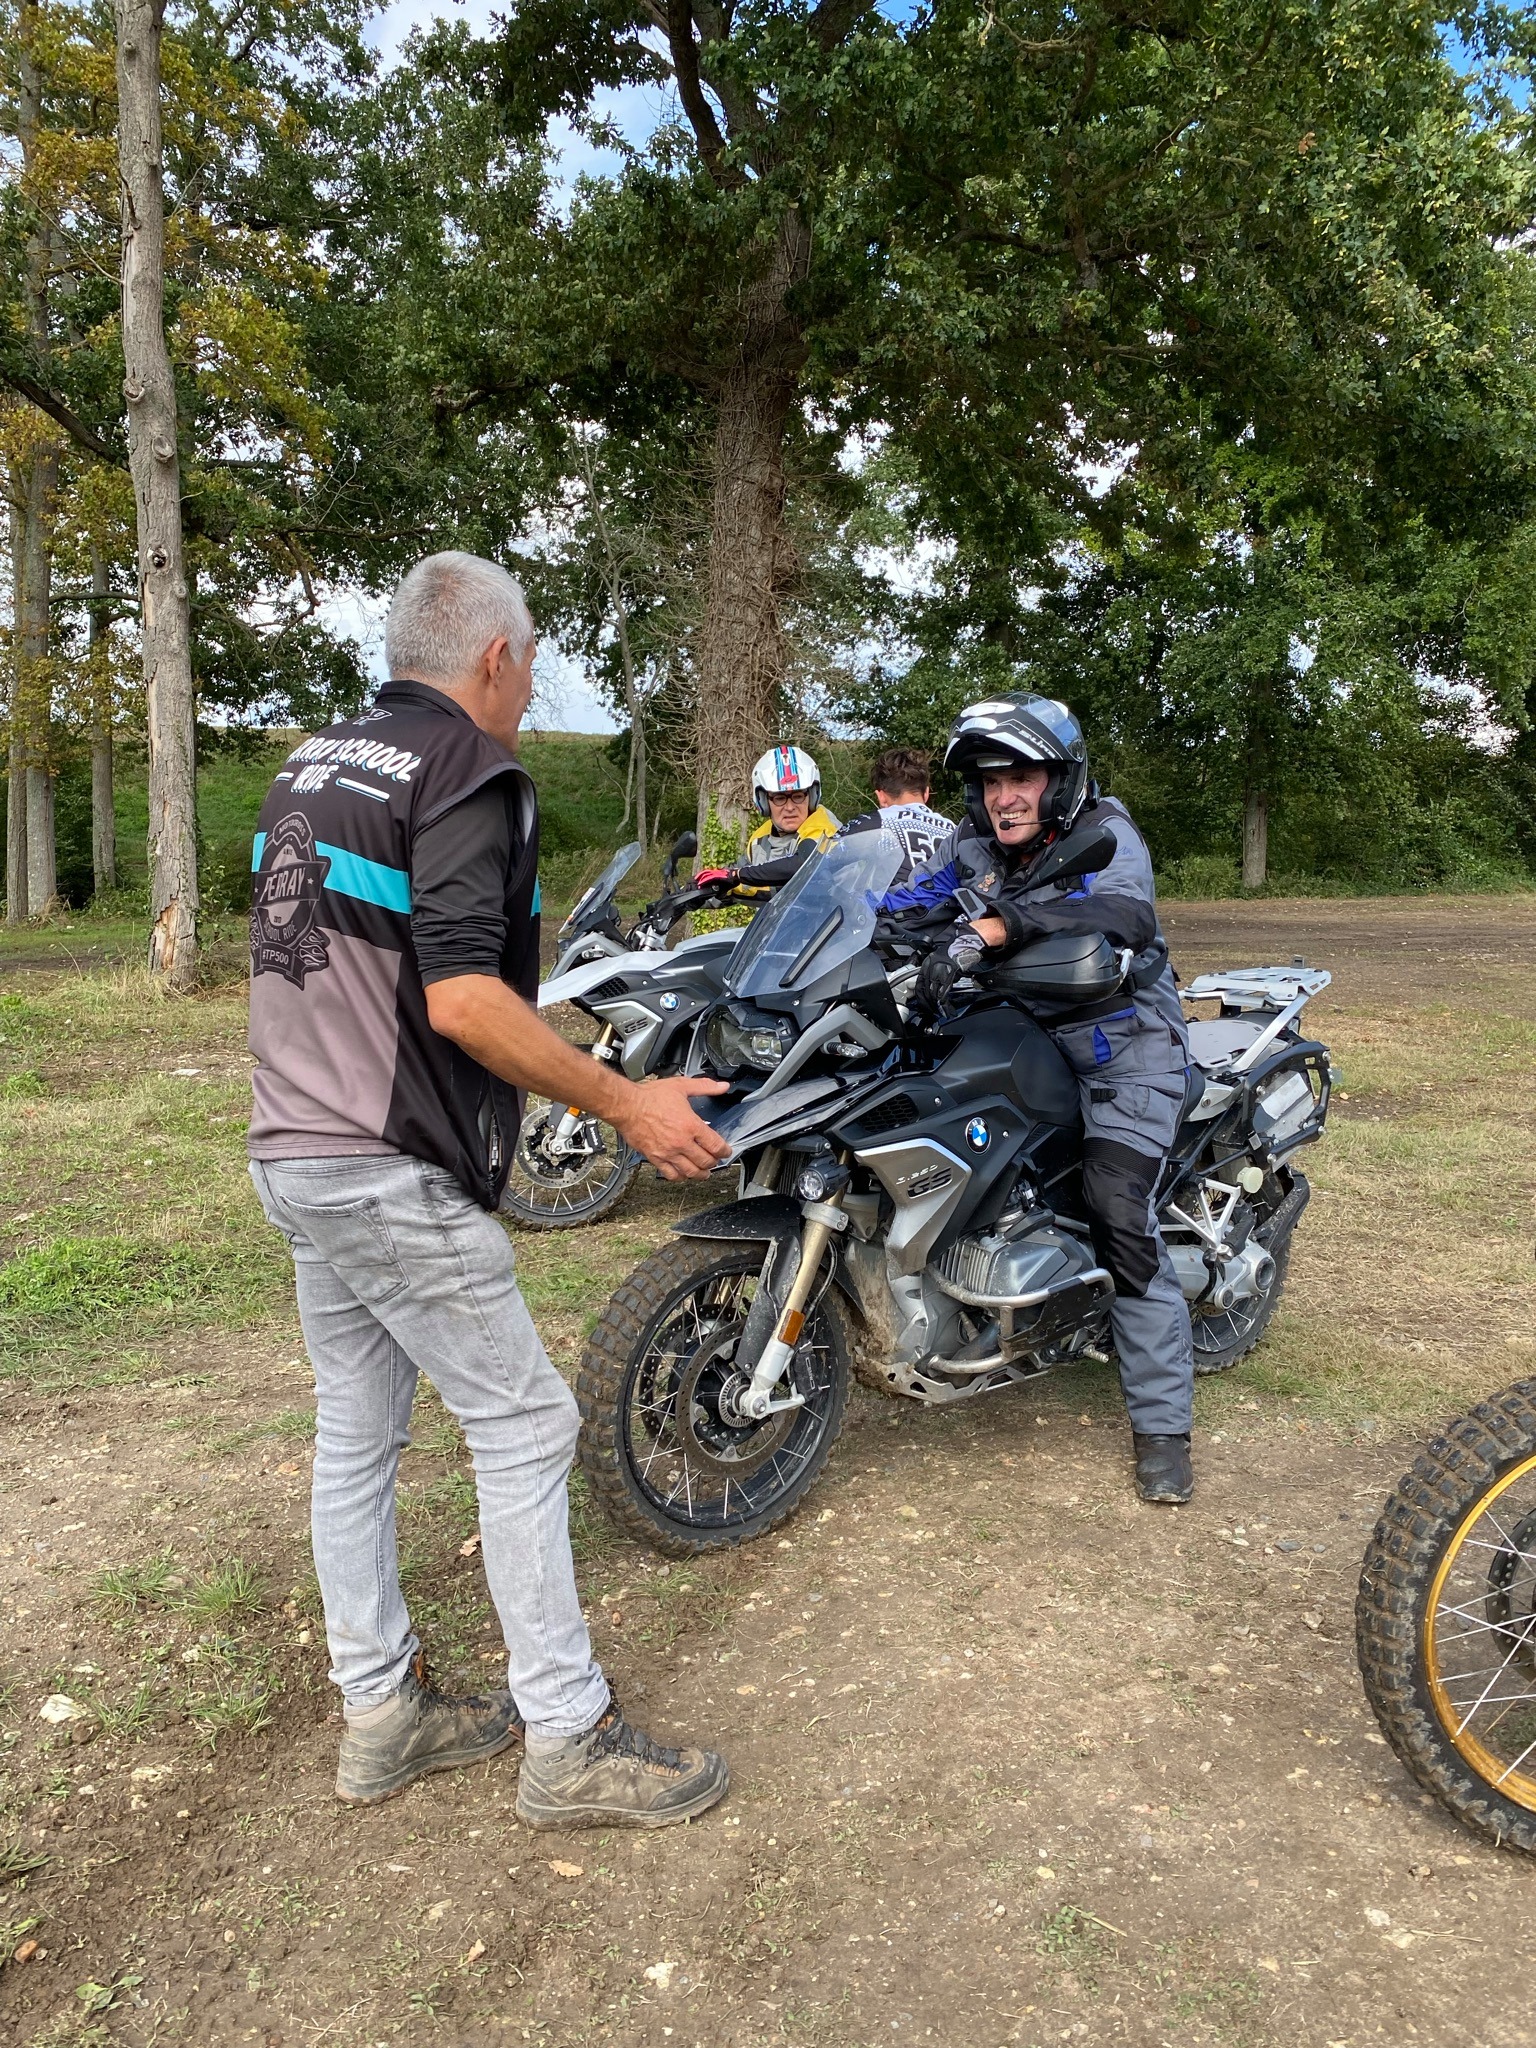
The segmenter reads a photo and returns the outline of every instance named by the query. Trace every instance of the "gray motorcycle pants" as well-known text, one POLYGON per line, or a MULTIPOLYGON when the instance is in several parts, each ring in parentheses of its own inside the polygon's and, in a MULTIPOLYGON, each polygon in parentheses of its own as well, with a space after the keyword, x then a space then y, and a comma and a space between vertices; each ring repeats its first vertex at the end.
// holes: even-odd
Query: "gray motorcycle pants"
POLYGON ((1140 1073, 1112 1084, 1101 1070, 1079 1078, 1085 1136, 1084 1191, 1098 1256, 1116 1281, 1111 1324, 1129 1419, 1134 1432, 1150 1435, 1186 1435, 1192 1426, 1193 1356, 1189 1310, 1158 1228, 1153 1196, 1162 1164, 1174 1140, 1185 1091, 1185 1073, 1140 1073))

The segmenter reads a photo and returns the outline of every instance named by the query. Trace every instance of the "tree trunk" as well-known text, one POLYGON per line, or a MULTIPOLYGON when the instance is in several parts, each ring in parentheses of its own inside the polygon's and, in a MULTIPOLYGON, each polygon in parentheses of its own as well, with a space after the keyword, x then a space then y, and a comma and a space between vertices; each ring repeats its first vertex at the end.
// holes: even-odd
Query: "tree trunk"
POLYGON ((30 915, 35 918, 48 915, 58 908, 54 791, 54 778, 48 768, 29 765, 26 772, 28 894, 30 915))
MULTIPOLYGON (((13 630, 10 733, 7 766, 6 923, 13 927, 25 922, 29 913, 26 841, 26 736, 21 704, 19 642, 13 630)), ((13 470, 10 518, 13 622, 19 616, 23 578, 19 472, 13 470)))
POLYGON ((614 613, 626 694, 626 702, 631 720, 631 744, 626 809, 626 820, 632 796, 635 809, 637 836, 642 846, 648 845, 646 767, 646 744, 643 715, 643 702, 635 672, 629 639, 627 613, 621 581, 610 556, 610 600, 614 613))
POLYGON ((106 560, 99 545, 92 543, 92 598, 89 614, 90 718, 93 885, 98 893, 116 886, 114 754, 113 723, 114 709, 110 652, 111 612, 106 560))
MULTIPOLYGON (((12 777, 12 805, 24 804, 24 886, 15 892, 22 902, 21 917, 44 916, 56 906, 56 855, 53 800, 51 634, 50 610, 53 530, 59 485, 58 440, 45 434, 31 441, 17 464, 16 546, 13 553, 14 647, 13 731, 20 729, 22 778, 12 777)), ((26 338, 39 363, 46 367, 51 351, 49 304, 53 239, 46 216, 35 208, 35 191, 42 175, 39 163, 43 82, 38 58, 39 10, 35 0, 23 0, 17 11, 17 74, 16 133, 21 153, 24 191, 34 210, 26 236, 22 284, 26 338)))
POLYGON ((750 815, 752 764, 779 735, 785 650, 780 607, 796 568, 783 523, 785 497, 784 438, 805 353, 797 322, 787 310, 787 294, 806 272, 810 239, 800 213, 791 207, 781 223, 772 260, 744 296, 742 340, 720 392, 714 443, 707 599, 700 633, 696 738, 700 849, 708 849, 710 809, 727 832, 739 836, 750 815))
POLYGON ((1242 886, 1245 890, 1256 890, 1265 886, 1267 879, 1267 854, 1269 799, 1267 793, 1251 786, 1245 791, 1243 829, 1242 886))
POLYGON ((56 860, 54 824, 51 708, 50 621, 52 528, 58 488, 58 449, 53 441, 36 443, 19 466, 24 480, 13 516, 19 532, 14 557, 14 640, 13 735, 20 735, 21 786, 13 780, 13 800, 19 796, 25 811, 25 884, 20 894, 22 918, 37 918, 56 908, 56 860))
POLYGON ((196 970, 198 895, 196 863, 195 700, 191 663, 188 589, 183 559, 175 386, 164 330, 164 192, 160 103, 163 0, 115 0, 122 223, 122 320, 131 476, 135 497, 149 756, 150 969, 179 991, 193 986, 196 970))

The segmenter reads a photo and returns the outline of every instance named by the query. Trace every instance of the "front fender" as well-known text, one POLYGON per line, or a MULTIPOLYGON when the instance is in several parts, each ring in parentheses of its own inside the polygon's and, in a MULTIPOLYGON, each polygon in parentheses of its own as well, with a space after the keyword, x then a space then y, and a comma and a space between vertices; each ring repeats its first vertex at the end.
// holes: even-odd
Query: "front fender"
POLYGON ((775 1194, 756 1197, 696 1212, 671 1225, 673 1233, 690 1238, 764 1242, 786 1238, 799 1239, 803 1221, 800 1204, 788 1196, 775 1194))

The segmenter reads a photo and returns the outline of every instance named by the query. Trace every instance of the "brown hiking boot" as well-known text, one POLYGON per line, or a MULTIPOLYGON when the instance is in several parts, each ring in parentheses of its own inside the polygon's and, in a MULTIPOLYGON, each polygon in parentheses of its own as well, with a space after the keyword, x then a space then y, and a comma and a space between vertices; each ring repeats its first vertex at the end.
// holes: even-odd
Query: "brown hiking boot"
POLYGON ((520 1739, 524 1725, 509 1691, 502 1689, 488 1696, 444 1697, 426 1683, 423 1661, 417 1658, 393 1704, 393 1712, 365 1726, 348 1726, 341 1742, 336 1789, 337 1798, 348 1805, 369 1805, 394 1797, 421 1775, 483 1762, 520 1739))
POLYGON ((591 1730, 550 1749, 528 1750, 521 1767, 517 1798, 518 1816, 535 1829, 574 1828, 588 1826, 659 1827, 693 1818, 719 1802, 729 1787, 729 1771, 723 1758, 710 1750, 665 1748, 626 1722, 615 1701, 591 1730))

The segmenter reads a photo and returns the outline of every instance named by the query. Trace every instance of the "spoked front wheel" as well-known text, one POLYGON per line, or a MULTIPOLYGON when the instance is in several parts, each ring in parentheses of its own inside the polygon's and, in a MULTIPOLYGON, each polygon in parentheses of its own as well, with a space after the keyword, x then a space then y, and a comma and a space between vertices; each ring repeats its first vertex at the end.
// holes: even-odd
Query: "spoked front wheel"
POLYGON ((666 1246, 641 1264, 611 1299, 583 1354, 577 1389, 584 1424, 580 1456, 589 1483, 622 1529, 671 1556, 686 1556, 741 1545, 779 1526, 794 1512, 821 1473, 842 1426, 848 1387, 847 1343, 840 1310, 830 1286, 806 1313, 800 1341, 782 1387, 803 1395, 803 1404, 752 1422, 737 1405, 751 1377, 736 1366, 735 1355, 763 1264, 764 1246, 685 1241, 666 1246))
POLYGON ((610 1213, 625 1196, 642 1164, 641 1156, 609 1125, 593 1115, 531 1095, 520 1128, 501 1209, 528 1229, 557 1230, 593 1222, 610 1213))
POLYGON ((1388 1498, 1364 1559, 1356 1609, 1358 1653, 1364 1686, 1385 1735, 1413 1776, 1461 1819, 1493 1839, 1536 1854, 1536 1381, 1524 1381, 1472 1409, 1433 1440, 1388 1498))

